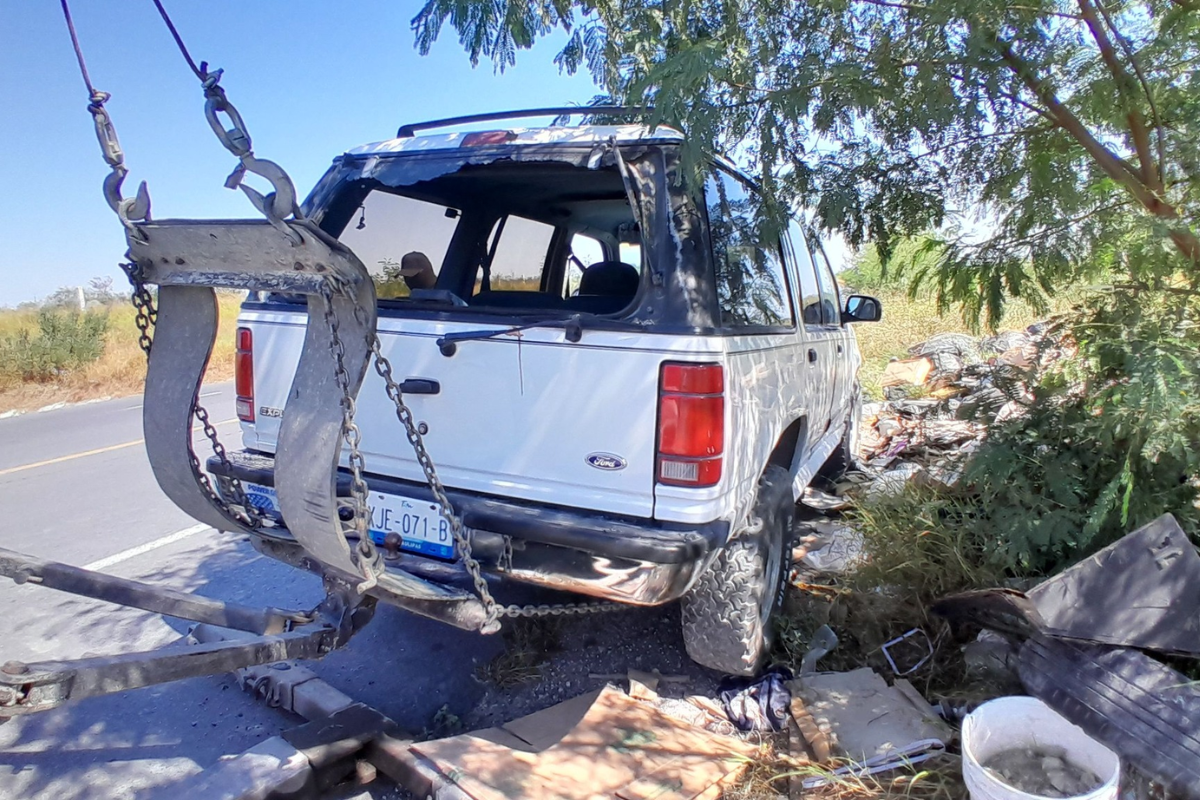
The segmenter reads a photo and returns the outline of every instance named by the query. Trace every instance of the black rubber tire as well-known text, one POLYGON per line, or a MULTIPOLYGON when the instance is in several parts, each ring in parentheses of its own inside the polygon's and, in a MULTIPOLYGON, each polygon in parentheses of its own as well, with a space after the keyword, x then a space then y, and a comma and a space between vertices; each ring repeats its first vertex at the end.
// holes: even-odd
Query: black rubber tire
POLYGON ((757 529, 745 531, 725 545, 681 603, 683 638, 688 655, 699 664, 727 674, 752 675, 758 670, 770 648, 773 633, 770 618, 782 602, 788 563, 787 552, 792 540, 795 512, 789 472, 781 467, 770 466, 761 478, 751 519, 757 529))
POLYGON ((832 482, 838 482, 853 466, 855 461, 859 427, 861 422, 861 412, 862 408, 861 389, 855 387, 846 431, 838 445, 818 471, 820 476, 832 482))

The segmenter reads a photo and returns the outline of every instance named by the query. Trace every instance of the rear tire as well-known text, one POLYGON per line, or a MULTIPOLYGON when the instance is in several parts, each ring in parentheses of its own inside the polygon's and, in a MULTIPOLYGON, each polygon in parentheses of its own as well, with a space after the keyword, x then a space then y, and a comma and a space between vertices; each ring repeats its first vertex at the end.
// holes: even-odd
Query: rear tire
POLYGON ((772 643, 771 617, 782 601, 788 564, 787 552, 791 543, 795 513, 790 474, 783 467, 771 466, 763 473, 751 518, 752 526, 727 544, 681 602, 683 637, 688 655, 699 664, 728 674, 752 675, 759 669, 772 643))

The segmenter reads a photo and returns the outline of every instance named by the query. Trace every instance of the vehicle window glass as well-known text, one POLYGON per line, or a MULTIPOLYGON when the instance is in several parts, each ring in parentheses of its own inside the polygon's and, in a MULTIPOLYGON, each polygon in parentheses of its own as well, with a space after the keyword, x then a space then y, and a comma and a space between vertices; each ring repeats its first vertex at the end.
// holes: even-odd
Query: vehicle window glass
POLYGON ((706 199, 717 286, 723 325, 736 327, 793 325, 794 321, 789 301, 778 238, 768 242, 760 234, 754 199, 740 180, 717 169, 706 182, 706 199))
POLYGON ((401 272, 424 272, 423 276, 412 281, 432 282, 441 268, 450 242, 459 222, 458 211, 447 207, 377 190, 368 195, 338 239, 353 250, 374 278, 380 299, 406 297, 410 292, 409 282, 403 279, 401 272), (412 255, 423 253, 425 260, 412 255))
POLYGON ((821 246, 814 247, 820 291, 823 324, 835 326, 840 324, 840 302, 837 284, 830 265, 825 253, 821 246))
POLYGON ((573 235, 570 245, 570 252, 567 265, 563 285, 565 297, 577 296, 584 269, 593 264, 606 260, 602 244, 596 239, 580 233, 573 235))
POLYGON ((800 297, 801 317, 805 326, 818 326, 823 324, 820 290, 816 269, 805 237, 797 222, 791 221, 789 228, 789 234, 791 249, 795 257, 796 268, 800 284, 800 297))
MULTIPOLYGON (((555 228, 551 225, 513 215, 497 221, 489 238, 489 251, 494 253, 490 266, 490 291, 516 291, 535 292, 541 290, 542 276, 555 228)), ((482 275, 476 279, 476 295, 481 289, 482 275)))
POLYGON ((641 245, 638 243, 632 243, 620 242, 618 252, 618 260, 631 265, 638 269, 640 274, 642 260, 641 245))

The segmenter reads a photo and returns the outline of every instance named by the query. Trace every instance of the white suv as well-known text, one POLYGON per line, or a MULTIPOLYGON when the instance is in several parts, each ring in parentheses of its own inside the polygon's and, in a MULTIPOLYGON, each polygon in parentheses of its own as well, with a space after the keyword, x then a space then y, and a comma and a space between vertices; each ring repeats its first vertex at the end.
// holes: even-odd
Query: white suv
MULTIPOLYGON (((682 134, 666 128, 591 125, 423 135, 402 128, 399 138, 358 148, 338 158, 304 205, 305 215, 356 253, 376 278, 379 338, 453 505, 469 529, 474 556, 491 576, 643 606, 682 600, 684 643, 696 662, 729 673, 752 673, 769 646, 769 617, 781 596, 796 500, 818 469, 845 466, 857 423, 859 349, 846 323, 879 319, 879 301, 858 295, 842 302, 828 262, 794 223, 775 235, 765 235, 754 185, 727 162, 713 164, 703 187, 688 187, 681 165, 682 134)), ((357 413, 370 493, 372 537, 389 552, 388 567, 435 580, 453 577, 457 554, 380 377, 369 374, 358 395, 357 413)), ((243 304, 238 333, 238 392, 245 451, 209 468, 241 479, 255 505, 274 511, 272 457, 306 329, 304 298, 260 292, 243 304)), ((255 533, 265 552, 284 558, 270 540, 287 536, 279 526, 255 533)))

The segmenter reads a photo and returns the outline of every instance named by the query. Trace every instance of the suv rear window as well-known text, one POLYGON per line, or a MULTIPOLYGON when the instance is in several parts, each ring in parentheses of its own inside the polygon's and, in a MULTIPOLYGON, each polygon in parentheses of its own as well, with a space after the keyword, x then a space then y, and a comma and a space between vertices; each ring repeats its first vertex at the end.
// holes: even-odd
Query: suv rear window
POLYGON ((367 195, 339 239, 355 252, 374 278, 378 297, 383 300, 410 296, 410 287, 401 275, 406 265, 410 272, 416 268, 411 257, 406 262, 405 257, 415 253, 423 254, 427 258, 436 279, 458 224, 460 214, 457 209, 383 191, 373 191, 367 195), (404 231, 404 235, 396 235, 398 231, 404 231))
POLYGON ((583 169, 556 163, 501 163, 465 165, 419 181, 397 186, 347 184, 346 195, 366 191, 354 214, 347 218, 339 239, 357 253, 376 278, 381 305, 432 303, 460 309, 507 313, 617 314, 632 308, 641 284, 640 234, 620 175, 615 168, 583 169))

